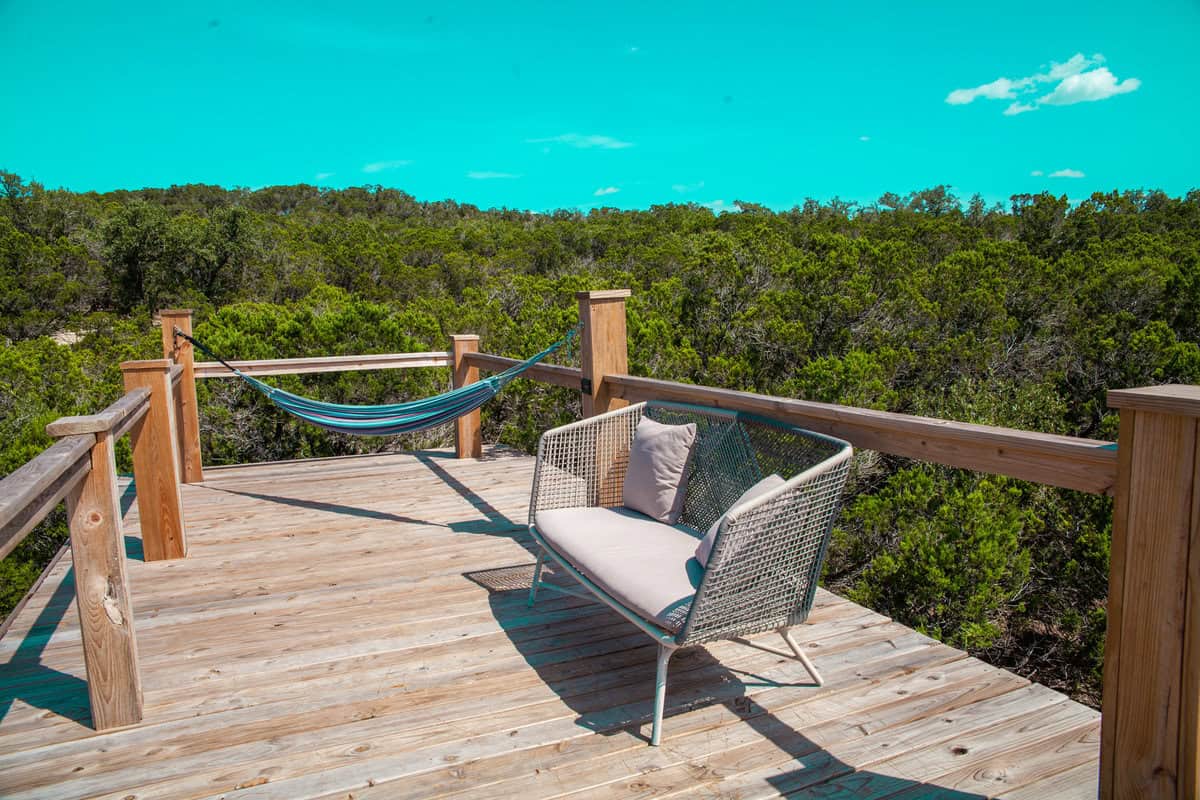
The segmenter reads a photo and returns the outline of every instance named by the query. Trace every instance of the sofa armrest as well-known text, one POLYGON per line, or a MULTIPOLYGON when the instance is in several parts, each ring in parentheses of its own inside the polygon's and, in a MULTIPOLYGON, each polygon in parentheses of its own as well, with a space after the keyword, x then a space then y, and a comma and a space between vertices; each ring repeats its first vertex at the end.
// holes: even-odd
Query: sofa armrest
POLYGON ((722 521, 703 582, 695 598, 691 614, 680 635, 681 643, 713 640, 751 634, 802 623, 811 608, 853 453, 848 444, 844 449, 770 493, 731 510, 722 521))
POLYGON ((537 511, 559 508, 621 505, 621 495, 630 446, 645 403, 638 404, 547 431, 540 438, 529 509, 529 523, 533 524, 537 511))

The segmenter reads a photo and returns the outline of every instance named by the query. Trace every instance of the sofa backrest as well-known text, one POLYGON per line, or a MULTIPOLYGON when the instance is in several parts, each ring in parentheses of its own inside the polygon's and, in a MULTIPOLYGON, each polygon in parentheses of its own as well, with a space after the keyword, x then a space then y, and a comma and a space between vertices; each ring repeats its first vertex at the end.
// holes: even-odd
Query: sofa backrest
POLYGON ((681 522, 701 533, 723 516, 744 491, 767 475, 780 474, 792 487, 738 519, 738 524, 719 535, 704 578, 680 637, 681 641, 705 641, 801 623, 810 610, 849 463, 849 445, 788 424, 748 414, 704 407, 650 402, 642 413, 664 424, 697 424, 697 438, 681 522))
POLYGON ((683 511, 680 522, 702 533, 721 517, 744 492, 767 475, 778 474, 787 480, 835 454, 840 449, 837 443, 810 435, 793 427, 753 415, 713 408, 652 401, 646 404, 644 415, 664 424, 696 424, 698 428, 683 511))

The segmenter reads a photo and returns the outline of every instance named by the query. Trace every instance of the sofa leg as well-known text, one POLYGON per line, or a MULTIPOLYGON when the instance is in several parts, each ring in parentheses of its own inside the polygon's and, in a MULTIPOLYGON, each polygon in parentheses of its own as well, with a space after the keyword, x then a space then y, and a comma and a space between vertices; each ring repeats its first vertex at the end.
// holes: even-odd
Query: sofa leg
POLYGON ((779 628, 779 633, 789 646, 797 659, 805 668, 817 686, 823 686, 824 682, 823 679, 812 662, 793 638, 790 629, 786 628, 779 628))
POLYGON ((662 723, 664 711, 668 662, 675 650, 660 643, 658 652, 653 726, 650 745, 657 747, 660 743, 662 723))
POLYGON ((545 554, 544 550, 539 550, 537 557, 532 583, 528 600, 528 606, 533 607, 535 603, 537 592, 539 585, 545 554))

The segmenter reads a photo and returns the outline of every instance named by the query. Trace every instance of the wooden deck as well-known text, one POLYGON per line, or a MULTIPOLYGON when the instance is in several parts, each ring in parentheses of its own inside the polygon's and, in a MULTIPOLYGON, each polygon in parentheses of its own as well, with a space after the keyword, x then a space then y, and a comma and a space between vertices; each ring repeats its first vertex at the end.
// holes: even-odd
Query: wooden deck
MULTIPOLYGON (((531 610, 524 605, 533 562, 524 525, 533 460, 491 448, 480 461, 458 461, 441 452, 257 465, 207 471, 205 484, 183 487, 191 554, 184 561, 140 562, 136 503, 127 518, 129 570, 145 692, 145 721, 139 726, 98 734, 90 728, 69 555, 56 565, 0 642, 0 796, 7 798, 233 798, 774 797, 1095 798, 1100 715, 1059 694, 981 662, 826 592, 800 635, 827 681, 820 689, 807 684, 803 667, 768 651, 731 642, 683 651, 673 659, 663 747, 647 747, 656 651, 649 639, 600 605, 549 595, 531 610)), ((774 648, 774 635, 755 640, 774 648)))

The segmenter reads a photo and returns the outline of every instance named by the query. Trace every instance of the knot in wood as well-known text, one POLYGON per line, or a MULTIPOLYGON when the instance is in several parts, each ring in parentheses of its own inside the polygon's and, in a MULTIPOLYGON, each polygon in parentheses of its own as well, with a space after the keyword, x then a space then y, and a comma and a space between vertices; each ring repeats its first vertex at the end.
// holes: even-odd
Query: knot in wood
POLYGON ((1007 769, 1002 766, 992 766, 979 770, 978 777, 982 780, 993 782, 1003 782, 1007 776, 1007 769))
POLYGON ((102 604, 105 612, 110 621, 115 625, 121 626, 125 624, 124 616, 121 609, 121 605, 115 595, 114 587, 110 581, 106 587, 105 593, 102 604))

